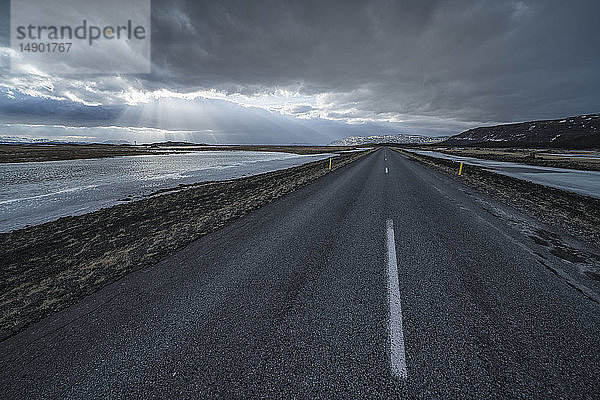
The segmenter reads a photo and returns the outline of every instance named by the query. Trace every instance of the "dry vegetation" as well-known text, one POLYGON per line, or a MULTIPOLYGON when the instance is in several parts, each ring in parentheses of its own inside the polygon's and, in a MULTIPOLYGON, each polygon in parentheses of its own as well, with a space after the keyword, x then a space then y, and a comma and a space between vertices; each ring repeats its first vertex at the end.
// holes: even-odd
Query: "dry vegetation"
POLYGON ((71 145, 67 144, 55 145, 25 144, 17 145, 0 145, 0 163, 30 162, 35 161, 51 161, 81 159, 102 158, 122 156, 153 154, 153 151, 145 149, 141 147, 129 146, 103 145, 71 145))
POLYGON ((52 161, 81 159, 104 158, 123 156, 158 154, 198 151, 222 151, 227 150, 283 152, 299 154, 312 154, 327 153, 352 149, 351 147, 333 146, 274 146, 242 145, 230 145, 224 146, 163 144, 134 146, 126 145, 91 144, 26 144, 4 145, 0 144, 0 163, 32 162, 41 161, 52 161))
MULTIPOLYGON (((538 150, 516 149, 465 148, 447 148, 443 150, 436 150, 445 153, 460 156, 472 157, 493 160, 519 163, 538 166, 600 171, 600 152, 593 154, 593 157, 580 157, 586 153, 564 150, 538 150)), ((431 148, 422 148, 426 150, 431 150, 431 148)))
MULTIPOLYGON (((135 270, 151 265, 202 236, 221 227, 229 221, 239 217, 328 173, 328 160, 322 160, 292 168, 235 180, 197 184, 172 193, 152 196, 145 199, 100 210, 86 215, 62 218, 56 221, 0 235, 0 313, 0 338, 5 338, 21 330, 29 324, 70 305, 89 294, 135 270)), ((345 153, 334 158, 333 169, 338 169, 367 153, 345 153)))

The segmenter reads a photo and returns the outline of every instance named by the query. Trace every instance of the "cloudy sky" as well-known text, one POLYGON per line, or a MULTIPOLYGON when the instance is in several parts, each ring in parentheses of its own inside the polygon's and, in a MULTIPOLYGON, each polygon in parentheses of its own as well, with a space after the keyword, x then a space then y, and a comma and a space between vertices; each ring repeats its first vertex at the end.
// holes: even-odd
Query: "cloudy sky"
POLYGON ((438 135, 454 134, 479 125, 553 118, 599 112, 600 98, 600 1, 587 1, 523 0, 437 1, 433 0, 383 1, 289 1, 186 1, 182 0, 152 1, 152 74, 128 74, 62 75, 31 68, 12 74, 6 67, 10 54, 9 1, 0 0, 0 67, 0 135, 53 137, 97 141, 121 139, 143 142, 171 139, 213 143, 327 143, 343 136, 394 133, 438 135))

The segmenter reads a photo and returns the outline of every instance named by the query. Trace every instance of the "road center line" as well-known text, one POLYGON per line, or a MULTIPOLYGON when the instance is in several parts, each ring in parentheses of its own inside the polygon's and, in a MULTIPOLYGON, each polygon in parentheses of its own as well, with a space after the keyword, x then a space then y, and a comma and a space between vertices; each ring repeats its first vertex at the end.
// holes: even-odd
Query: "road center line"
POLYGON ((385 168, 385 172, 387 175, 388 171, 388 167, 385 168))
POLYGON ((393 377, 405 379, 407 376, 407 371, 402 321, 402 314, 399 287, 399 283, 395 242, 393 223, 392 219, 386 220, 387 252, 388 295, 390 312, 389 328, 391 373, 393 377))

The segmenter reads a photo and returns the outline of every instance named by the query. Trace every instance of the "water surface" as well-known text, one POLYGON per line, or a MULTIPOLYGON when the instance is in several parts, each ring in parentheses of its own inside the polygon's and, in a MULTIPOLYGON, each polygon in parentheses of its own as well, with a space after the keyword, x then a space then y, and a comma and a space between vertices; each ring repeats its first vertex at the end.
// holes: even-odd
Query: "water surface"
POLYGON ((409 150, 416 153, 433 157, 451 160, 481 167, 505 175, 543 185, 577 193, 591 197, 600 198, 600 171, 589 171, 559 168, 539 166, 508 162, 489 160, 452 155, 433 151, 415 150, 409 150))
POLYGON ((179 154, 163 154, 94 159, 0 164, 0 232, 6 232, 26 226, 48 222, 64 216, 82 214, 117 204, 127 199, 137 199, 160 190, 198 182, 233 179, 291 167, 332 156, 330 154, 302 155, 274 152, 230 151, 201 151, 179 154))

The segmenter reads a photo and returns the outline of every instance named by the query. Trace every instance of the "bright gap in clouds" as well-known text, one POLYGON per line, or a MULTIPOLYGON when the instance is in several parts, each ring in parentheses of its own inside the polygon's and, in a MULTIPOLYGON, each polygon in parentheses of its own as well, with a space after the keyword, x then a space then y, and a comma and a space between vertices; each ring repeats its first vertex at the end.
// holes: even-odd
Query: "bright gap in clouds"
MULTIPOLYGON (((103 142, 123 140, 133 143, 147 143, 168 140, 215 144, 326 144, 343 137, 379 133, 392 134, 406 131, 398 126, 399 121, 408 127, 413 120, 417 132, 419 119, 414 117, 400 119, 395 113, 357 116, 356 110, 340 109, 332 99, 333 94, 323 93, 309 95, 301 93, 301 89, 276 89, 248 94, 211 89, 207 90, 180 91, 164 88, 146 90, 138 80, 121 77, 102 78, 96 81, 71 78, 51 78, 42 74, 28 77, 12 76, 3 84, 7 98, 18 101, 9 104, 12 108, 20 101, 25 103, 37 99, 39 115, 46 107, 50 110, 45 118, 31 119, 4 119, 13 124, 0 126, 0 135, 30 138, 36 137, 58 140, 103 142)), ((423 133, 437 135, 448 135, 448 124, 444 123, 423 133)), ((459 124, 452 133, 460 131, 464 125, 459 124)))

